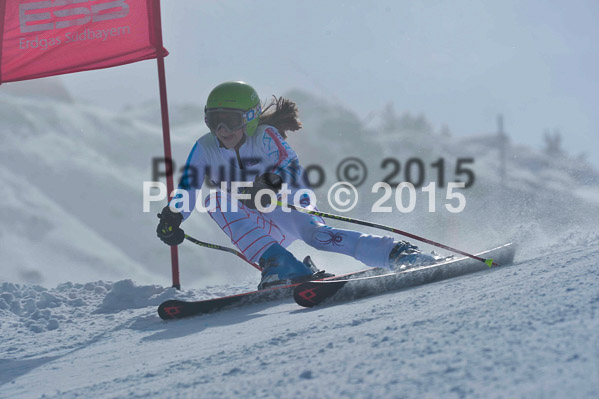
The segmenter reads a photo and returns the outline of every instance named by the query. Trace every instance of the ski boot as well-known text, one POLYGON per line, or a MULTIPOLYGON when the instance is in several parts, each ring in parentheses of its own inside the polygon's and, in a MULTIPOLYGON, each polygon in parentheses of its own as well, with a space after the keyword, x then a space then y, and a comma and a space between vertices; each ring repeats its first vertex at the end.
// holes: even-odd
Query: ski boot
POLYGON ((389 266, 391 270, 400 271, 416 267, 434 264, 443 259, 442 257, 437 254, 427 254, 423 253, 415 246, 405 241, 400 241, 395 244, 389 256, 389 266))
POLYGON ((274 286, 291 284, 333 276, 332 274, 321 271, 317 268, 308 256, 301 262, 295 258, 292 254, 280 245, 275 243, 263 254, 259 261, 259 265, 262 269, 262 277, 257 289, 260 290, 274 286))

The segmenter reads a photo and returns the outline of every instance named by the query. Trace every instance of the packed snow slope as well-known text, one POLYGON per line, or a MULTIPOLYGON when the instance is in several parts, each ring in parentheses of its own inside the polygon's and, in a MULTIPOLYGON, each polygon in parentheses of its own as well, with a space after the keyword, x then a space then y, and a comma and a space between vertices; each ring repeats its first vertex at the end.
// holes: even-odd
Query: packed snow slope
POLYGON ((177 292, 172 288, 137 285, 129 280, 80 284, 64 283, 53 289, 3 283, 0 292, 0 397, 5 398, 168 398, 288 398, 299 397, 398 398, 429 397, 589 398, 599 396, 599 268, 599 233, 560 235, 553 244, 533 249, 523 247, 513 265, 407 290, 309 310, 298 307, 292 300, 281 300, 178 321, 164 322, 157 317, 156 306, 167 298, 201 299, 240 292, 253 287, 229 285, 177 292))
MULTIPOLYGON (((286 96, 297 102, 304 128, 288 138, 304 165, 321 165, 326 175, 325 185, 317 191, 322 210, 331 211, 324 201, 327 188, 336 181, 336 166, 346 157, 361 157, 370 173, 360 189, 361 202, 348 216, 377 221, 473 252, 514 240, 520 245, 515 265, 452 280, 333 306, 304 310, 288 299, 175 322, 161 322, 156 313, 157 304, 169 298, 202 299, 253 290, 260 275, 235 257, 186 243, 180 246, 183 292, 167 287, 170 281, 169 250, 155 238, 156 215, 165 203, 156 203, 148 214, 142 211, 142 183, 152 179, 152 159, 163 155, 157 104, 140 104, 117 113, 75 102, 61 87, 34 88, 27 94, 7 90, 10 84, 0 87, 0 217, 7 229, 0 230, 0 398, 75 397, 338 397, 599 397, 598 268, 599 173, 582 159, 557 152, 541 152, 489 133, 465 138, 452 137, 448 129, 436 130, 422 117, 396 116, 388 109, 366 122, 341 106, 296 90, 286 96), (403 181, 408 159, 417 158, 424 163, 425 183, 439 179, 431 164, 444 159, 446 182, 456 180, 459 158, 471 158, 475 184, 465 192, 468 203, 465 211, 455 215, 444 211, 445 189, 436 190, 437 211, 429 212, 427 196, 419 190, 414 213, 372 214, 370 207, 382 195, 369 189, 393 170, 382 166, 387 157, 401 162, 401 171, 390 180, 403 181), (506 149, 505 169, 501 161, 501 145, 506 149)), ((180 167, 194 141, 205 132, 201 105, 171 105, 174 157, 180 167)), ((300 259, 309 253, 320 267, 338 274, 362 267, 358 262, 293 243, 291 248, 300 259)), ((186 232, 202 240, 230 246, 229 240, 209 218, 201 214, 185 222, 186 232)))

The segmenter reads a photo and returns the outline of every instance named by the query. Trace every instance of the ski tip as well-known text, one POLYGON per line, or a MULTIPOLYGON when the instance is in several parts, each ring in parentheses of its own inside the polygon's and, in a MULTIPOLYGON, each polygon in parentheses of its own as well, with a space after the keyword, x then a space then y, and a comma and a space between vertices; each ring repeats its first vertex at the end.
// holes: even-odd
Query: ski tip
POLYGON ((493 266, 494 262, 492 258, 490 258, 485 260, 485 263, 489 268, 493 266))

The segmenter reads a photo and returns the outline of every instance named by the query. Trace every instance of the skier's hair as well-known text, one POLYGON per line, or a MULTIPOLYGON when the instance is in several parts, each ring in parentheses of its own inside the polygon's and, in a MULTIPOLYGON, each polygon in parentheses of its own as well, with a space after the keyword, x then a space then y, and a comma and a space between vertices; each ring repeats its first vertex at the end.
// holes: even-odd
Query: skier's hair
POLYGON ((283 98, 282 96, 278 98, 273 95, 273 99, 271 99, 269 103, 264 104, 262 113, 259 120, 259 125, 267 125, 274 126, 279 132, 283 138, 287 138, 286 131, 296 131, 302 128, 302 124, 299 119, 298 109, 296 103, 288 99, 283 98))

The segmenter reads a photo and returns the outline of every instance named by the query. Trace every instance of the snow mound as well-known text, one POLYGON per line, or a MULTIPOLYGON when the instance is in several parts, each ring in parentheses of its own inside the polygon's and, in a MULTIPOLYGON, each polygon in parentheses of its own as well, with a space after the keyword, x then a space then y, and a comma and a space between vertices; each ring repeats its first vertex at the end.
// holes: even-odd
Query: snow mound
POLYGON ((146 285, 138 286, 130 279, 116 282, 112 286, 110 290, 103 299, 102 303, 95 313, 114 313, 128 309, 137 309, 152 306, 156 306, 165 300, 173 298, 177 291, 175 288, 166 288, 156 285, 146 285))
POLYGON ((14 328, 26 330, 36 333, 40 333, 59 329, 63 323, 73 323, 79 318, 92 314, 112 314, 131 309, 139 309, 149 307, 155 307, 164 301, 175 297, 183 299, 192 296, 193 292, 180 292, 173 288, 167 288, 155 285, 137 285, 131 280, 123 280, 114 283, 101 281, 79 284, 69 282, 58 285, 55 289, 49 289, 36 285, 25 285, 9 283, 3 283, 0 287, 0 317, 2 321, 10 320, 9 325, 14 328))
POLYGON ((92 283, 80 284, 66 283, 58 285, 55 289, 50 290, 37 285, 24 285, 9 283, 3 283, 0 287, 0 314, 3 321, 10 320, 9 324, 12 328, 28 330, 35 333, 40 333, 59 329, 63 322, 72 322, 76 319, 82 317, 89 311, 89 307, 97 306, 100 298, 110 289, 111 283, 99 281, 92 283))
POLYGON ((147 313, 155 316, 156 308, 162 302, 170 299, 195 300, 207 299, 212 297, 230 295, 249 290, 247 286, 211 286, 204 290, 189 290, 179 291, 174 288, 155 285, 138 285, 131 280, 122 280, 115 282, 98 281, 82 284, 69 282, 58 285, 56 288, 50 289, 37 285, 6 283, 0 284, 0 332, 6 332, 5 328, 17 333, 42 333, 57 330, 62 330, 65 325, 81 323, 83 319, 94 318, 98 321, 97 315, 105 315, 105 319, 109 321, 118 313, 142 308, 147 313))
POLYGON ((46 333, 56 331, 62 334, 61 340, 71 341, 70 346, 100 331, 105 331, 101 326, 108 328, 115 328, 114 323, 115 318, 125 317, 133 311, 138 309, 148 316, 157 318, 156 309, 159 304, 169 299, 198 300, 238 293, 249 290, 244 286, 212 286, 205 290, 189 290, 179 291, 174 288, 155 285, 138 285, 131 280, 122 280, 115 282, 96 281, 83 284, 68 282, 51 289, 36 285, 17 284, 4 282, 0 284, 0 335, 19 341, 32 334, 46 333), (71 326, 85 324, 89 323, 86 328, 76 333, 71 326), (97 328, 88 329, 91 319, 97 328), (68 338, 64 334, 73 336, 68 338), (124 315, 118 315, 121 311, 124 315))

